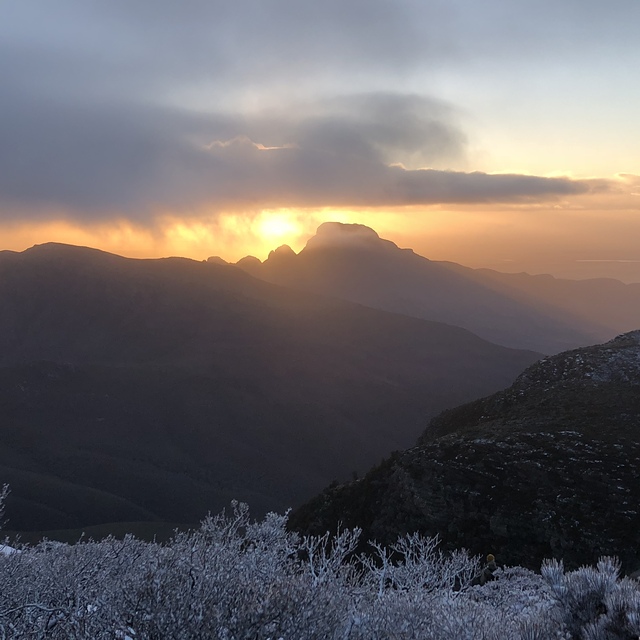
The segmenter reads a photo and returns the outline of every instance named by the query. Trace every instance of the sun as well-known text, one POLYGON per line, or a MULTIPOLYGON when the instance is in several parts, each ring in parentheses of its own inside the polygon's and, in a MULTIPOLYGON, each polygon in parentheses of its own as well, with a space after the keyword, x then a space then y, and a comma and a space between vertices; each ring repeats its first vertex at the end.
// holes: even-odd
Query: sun
POLYGON ((257 221, 256 228, 258 235, 267 241, 280 240, 289 237, 294 237, 300 234, 300 227, 298 223, 285 213, 278 213, 264 212, 257 221))

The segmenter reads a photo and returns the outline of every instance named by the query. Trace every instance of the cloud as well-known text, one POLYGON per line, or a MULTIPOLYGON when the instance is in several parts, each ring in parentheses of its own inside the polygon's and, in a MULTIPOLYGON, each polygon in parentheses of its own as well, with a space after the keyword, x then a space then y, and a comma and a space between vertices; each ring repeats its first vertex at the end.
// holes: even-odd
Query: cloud
POLYGON ((584 193, 592 188, 588 183, 560 178, 456 172, 421 168, 464 156, 465 142, 449 106, 415 95, 376 94, 341 97, 302 105, 292 111, 259 113, 251 117, 214 113, 204 114, 140 105, 99 107, 79 104, 41 103, 9 94, 0 131, 0 201, 4 218, 29 210, 44 216, 51 209, 68 211, 71 217, 100 219, 117 213, 138 221, 150 220, 158 210, 187 211, 206 205, 210 211, 261 207, 350 206, 375 206, 436 203, 511 202, 584 193))
POLYGON ((95 108, 87 110, 80 106, 63 105, 14 100, 6 100, 0 136, 0 202, 7 207, 29 208, 37 214, 38 207, 49 208, 67 209, 89 216, 100 210, 122 209, 126 212, 154 198, 154 190, 164 171, 163 163, 168 154, 177 162, 183 145, 177 144, 175 126, 168 115, 129 111, 95 108))
POLYGON ((465 59, 474 56, 492 60, 496 67, 517 60, 520 65, 527 60, 558 62, 561 57, 564 64, 573 56, 585 58, 585 53, 597 52, 601 55, 612 46, 629 45, 637 48, 637 22, 640 17, 640 4, 635 0, 618 0, 612 5, 596 0, 565 0, 561 3, 554 0, 539 0, 534 3, 506 3, 501 0, 487 0, 481 3, 462 0, 451 0, 458 10, 456 16, 455 27, 450 34, 458 43, 458 54, 465 59))
POLYGON ((0 39, 10 56, 12 72, 24 77, 25 70, 36 83, 43 82, 52 93, 82 97, 120 94, 120 98, 165 99, 188 88, 194 94, 202 89, 219 101, 244 92, 247 86, 257 89, 328 85, 354 86, 354 73, 361 77, 403 76, 435 56, 443 56, 447 48, 441 25, 449 12, 442 1, 425 4, 387 0, 324 0, 320 2, 301 2, 297 0, 185 0, 177 4, 174 0, 113 0, 87 3, 82 0, 59 0, 53 13, 47 0, 36 0, 4 9, 0 29, 0 39))
POLYGON ((351 206, 390 206, 447 203, 491 203, 536 201, 586 193, 603 185, 563 178, 551 178, 517 175, 491 175, 479 172, 469 173, 429 169, 409 170, 399 166, 388 166, 374 154, 358 153, 362 147, 355 144, 356 154, 340 146, 315 147, 297 146, 264 150, 247 138, 237 138, 225 143, 212 146, 203 161, 214 181, 208 181, 201 198, 211 197, 226 207, 241 202, 246 206, 286 207, 351 206))
MULTIPOLYGON (((304 206, 391 206, 409 204, 521 202, 586 193, 608 185, 562 178, 471 173, 449 170, 464 165, 467 142, 455 108, 428 95, 426 89, 419 95, 400 86, 417 69, 424 80, 426 69, 456 58, 471 4, 457 1, 335 0, 304 2, 297 0, 184 0, 114 0, 88 3, 82 0, 60 0, 54 14, 46 0, 9 4, 0 23, 0 84, 3 94, 0 128, 0 220, 42 218, 63 213, 77 220, 99 220, 117 216, 149 225, 159 210, 192 213, 205 205, 210 213, 227 209, 304 206)), ((485 17, 500 13, 498 3, 490 2, 485 17)))
POLYGON ((424 96, 386 93, 381 92, 330 99, 319 104, 320 112, 307 115, 297 126, 296 137, 300 146, 316 150, 351 156, 375 157, 387 163, 400 163, 408 167, 418 167, 458 161, 465 155, 466 138, 457 124, 455 111, 450 105, 424 96))
POLYGON ((4 3, 0 40, 13 50, 12 64, 20 74, 26 65, 41 78, 54 78, 61 91, 74 93, 120 90, 141 98, 150 92, 156 97, 190 84, 205 84, 225 93, 246 87, 293 86, 302 84, 308 89, 327 83, 364 90, 372 88, 359 83, 383 77, 385 82, 433 67, 490 58, 497 71, 507 60, 533 54, 553 57, 598 43, 598 49, 613 41, 636 42, 636 26, 640 11, 637 0, 617 0, 614 7, 596 0, 504 4, 504 0, 490 0, 480 3, 469 0, 327 0, 316 2, 293 0, 182 0, 111 0, 91 3, 84 0, 57 0, 55 13, 46 0, 4 3), (28 57, 39 54, 38 65, 29 64, 28 57))
POLYGON ((633 196, 640 196, 640 175, 622 173, 617 175, 619 179, 629 190, 629 194, 633 196))

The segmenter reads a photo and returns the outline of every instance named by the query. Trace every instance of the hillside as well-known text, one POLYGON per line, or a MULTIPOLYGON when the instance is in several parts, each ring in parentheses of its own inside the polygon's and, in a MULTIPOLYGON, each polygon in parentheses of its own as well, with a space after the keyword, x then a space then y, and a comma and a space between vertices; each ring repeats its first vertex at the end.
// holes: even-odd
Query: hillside
POLYGON ((510 347, 532 349, 549 354, 609 339, 622 332, 634 329, 640 314, 640 285, 627 285, 614 280, 573 281, 525 274, 504 274, 484 269, 471 269, 454 263, 433 261, 381 238, 374 230, 362 225, 348 225, 333 222, 322 225, 298 255, 285 245, 272 252, 263 263, 254 258, 245 258, 236 264, 251 274, 267 281, 356 302, 376 308, 463 327, 490 341, 510 347))
POLYGON ((446 412, 433 419, 416 446, 386 460, 359 481, 329 489, 293 514, 292 525, 306 531, 321 531, 338 526, 363 526, 364 536, 390 542, 400 533, 417 530, 430 535, 440 534, 447 548, 467 547, 474 553, 494 553, 500 562, 537 568, 544 557, 562 558, 569 567, 591 562, 602 555, 618 555, 629 572, 640 568, 640 531, 638 523, 640 452, 640 331, 635 331, 604 344, 562 353, 533 364, 507 390, 446 412))
POLYGON ((415 440, 429 415, 505 386, 539 355, 495 346, 463 330, 290 290, 254 279, 235 267, 182 259, 132 260, 86 248, 49 244, 18 253, 0 253, 0 479, 12 485, 7 512, 11 529, 58 529, 125 521, 193 522, 237 498, 249 502, 256 514, 302 503, 334 478, 343 479, 415 440))

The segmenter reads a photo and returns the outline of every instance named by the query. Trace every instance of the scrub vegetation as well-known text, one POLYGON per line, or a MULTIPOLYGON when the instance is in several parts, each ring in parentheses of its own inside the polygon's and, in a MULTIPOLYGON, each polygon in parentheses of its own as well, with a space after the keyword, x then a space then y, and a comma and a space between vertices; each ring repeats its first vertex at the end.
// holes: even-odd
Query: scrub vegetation
POLYGON ((0 555, 0 638, 107 639, 132 640, 170 638, 368 640, 382 638, 438 640, 547 640, 551 638, 597 640, 636 638, 640 633, 640 586, 635 580, 619 577, 619 566, 614 559, 604 558, 595 566, 566 573, 558 561, 545 562, 540 574, 520 567, 497 568, 492 558, 485 566, 464 551, 439 552, 437 539, 408 534, 387 548, 371 541, 368 554, 355 554, 360 531, 344 530, 333 536, 301 536, 286 529, 287 515, 268 514, 261 522, 251 521, 247 505, 234 503, 230 512, 207 517, 197 530, 177 534, 167 543, 148 543, 130 536, 69 544, 44 541, 35 546, 4 546, 0 555))

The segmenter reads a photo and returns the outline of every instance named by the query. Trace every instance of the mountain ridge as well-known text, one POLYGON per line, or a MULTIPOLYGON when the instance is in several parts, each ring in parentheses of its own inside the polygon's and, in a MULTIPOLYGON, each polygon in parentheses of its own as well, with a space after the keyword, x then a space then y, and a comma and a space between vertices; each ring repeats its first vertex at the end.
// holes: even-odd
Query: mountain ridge
POLYGON ((528 348, 549 354, 602 341, 635 327, 636 318, 640 317, 640 286, 602 282, 561 280, 548 276, 527 276, 472 269, 454 263, 433 261, 381 238, 374 230, 362 225, 347 225, 333 222, 323 224, 297 255, 290 249, 273 251, 264 262, 247 257, 235 264, 255 277, 286 286, 331 296, 390 311, 460 326, 496 343, 519 348, 528 348))
POLYGON ((12 485, 7 514, 14 529, 54 529, 137 519, 141 508, 154 520, 192 522, 238 498, 250 502, 256 514, 301 503, 333 478, 343 478, 416 439, 428 415, 501 387, 540 355, 492 345, 463 329, 394 314, 259 281, 236 267, 179 258, 136 260, 85 248, 51 244, 0 257, 0 458, 2 474, 12 485), (89 489, 100 504, 89 509, 86 496, 89 489))

